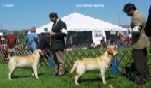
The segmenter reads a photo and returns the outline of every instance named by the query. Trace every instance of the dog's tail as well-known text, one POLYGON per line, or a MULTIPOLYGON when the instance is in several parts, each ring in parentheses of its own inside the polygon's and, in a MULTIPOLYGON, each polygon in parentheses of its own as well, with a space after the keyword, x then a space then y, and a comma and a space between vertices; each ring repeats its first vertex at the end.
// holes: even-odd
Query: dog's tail
POLYGON ((71 70, 70 69, 70 74, 74 72, 74 71, 77 67, 79 61, 75 61, 75 62, 71 70))

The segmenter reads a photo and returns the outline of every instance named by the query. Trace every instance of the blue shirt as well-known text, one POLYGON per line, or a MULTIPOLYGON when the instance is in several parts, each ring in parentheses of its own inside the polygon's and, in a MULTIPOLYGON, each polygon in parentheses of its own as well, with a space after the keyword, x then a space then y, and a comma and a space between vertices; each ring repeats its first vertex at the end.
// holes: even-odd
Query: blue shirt
POLYGON ((38 36, 36 33, 31 33, 26 36, 28 44, 28 48, 33 49, 33 50, 37 49, 38 36))

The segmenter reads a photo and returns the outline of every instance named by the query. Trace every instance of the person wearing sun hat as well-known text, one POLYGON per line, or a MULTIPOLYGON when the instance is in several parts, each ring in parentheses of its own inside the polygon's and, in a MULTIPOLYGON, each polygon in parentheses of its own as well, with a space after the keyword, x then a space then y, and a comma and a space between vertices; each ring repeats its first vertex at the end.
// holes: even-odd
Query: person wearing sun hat
POLYGON ((33 52, 37 49, 38 45, 37 46, 38 40, 38 35, 36 33, 36 27, 34 26, 29 30, 30 34, 29 32, 26 37, 27 41, 27 45, 29 50, 31 51, 29 52, 33 52))

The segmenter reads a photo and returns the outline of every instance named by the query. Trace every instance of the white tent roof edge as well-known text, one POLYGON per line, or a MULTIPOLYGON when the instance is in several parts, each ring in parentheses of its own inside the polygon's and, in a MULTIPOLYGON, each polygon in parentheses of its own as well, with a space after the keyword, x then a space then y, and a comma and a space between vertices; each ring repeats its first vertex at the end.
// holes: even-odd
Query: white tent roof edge
MULTIPOLYGON (((122 28, 121 26, 112 24, 113 23, 106 22, 99 19, 96 19, 90 16, 86 16, 80 13, 72 13, 66 16, 62 17, 62 21, 64 21, 66 23, 67 27, 67 31, 103 31, 101 30, 106 31, 127 31, 127 28, 122 28), (84 19, 82 20, 79 19, 84 19)), ((46 25, 40 26, 42 27, 37 28, 36 33, 39 34, 42 32, 46 32, 44 30, 44 28, 48 28, 48 31, 51 31, 51 28, 53 23, 51 22, 46 25)))
POLYGON ((112 29, 108 28, 104 29, 98 28, 90 28, 92 29, 88 28, 70 28, 66 30, 68 31, 127 31, 127 28, 123 28, 122 30, 119 28, 114 28, 112 29), (80 29, 81 30, 79 30, 79 29, 80 29))

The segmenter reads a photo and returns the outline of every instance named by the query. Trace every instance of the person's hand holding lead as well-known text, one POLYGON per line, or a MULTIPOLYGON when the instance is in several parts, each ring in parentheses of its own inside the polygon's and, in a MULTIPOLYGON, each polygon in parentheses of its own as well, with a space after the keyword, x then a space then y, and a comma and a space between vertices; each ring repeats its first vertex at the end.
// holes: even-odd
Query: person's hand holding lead
POLYGON ((56 33, 54 32, 50 32, 50 34, 52 37, 56 35, 56 33))

